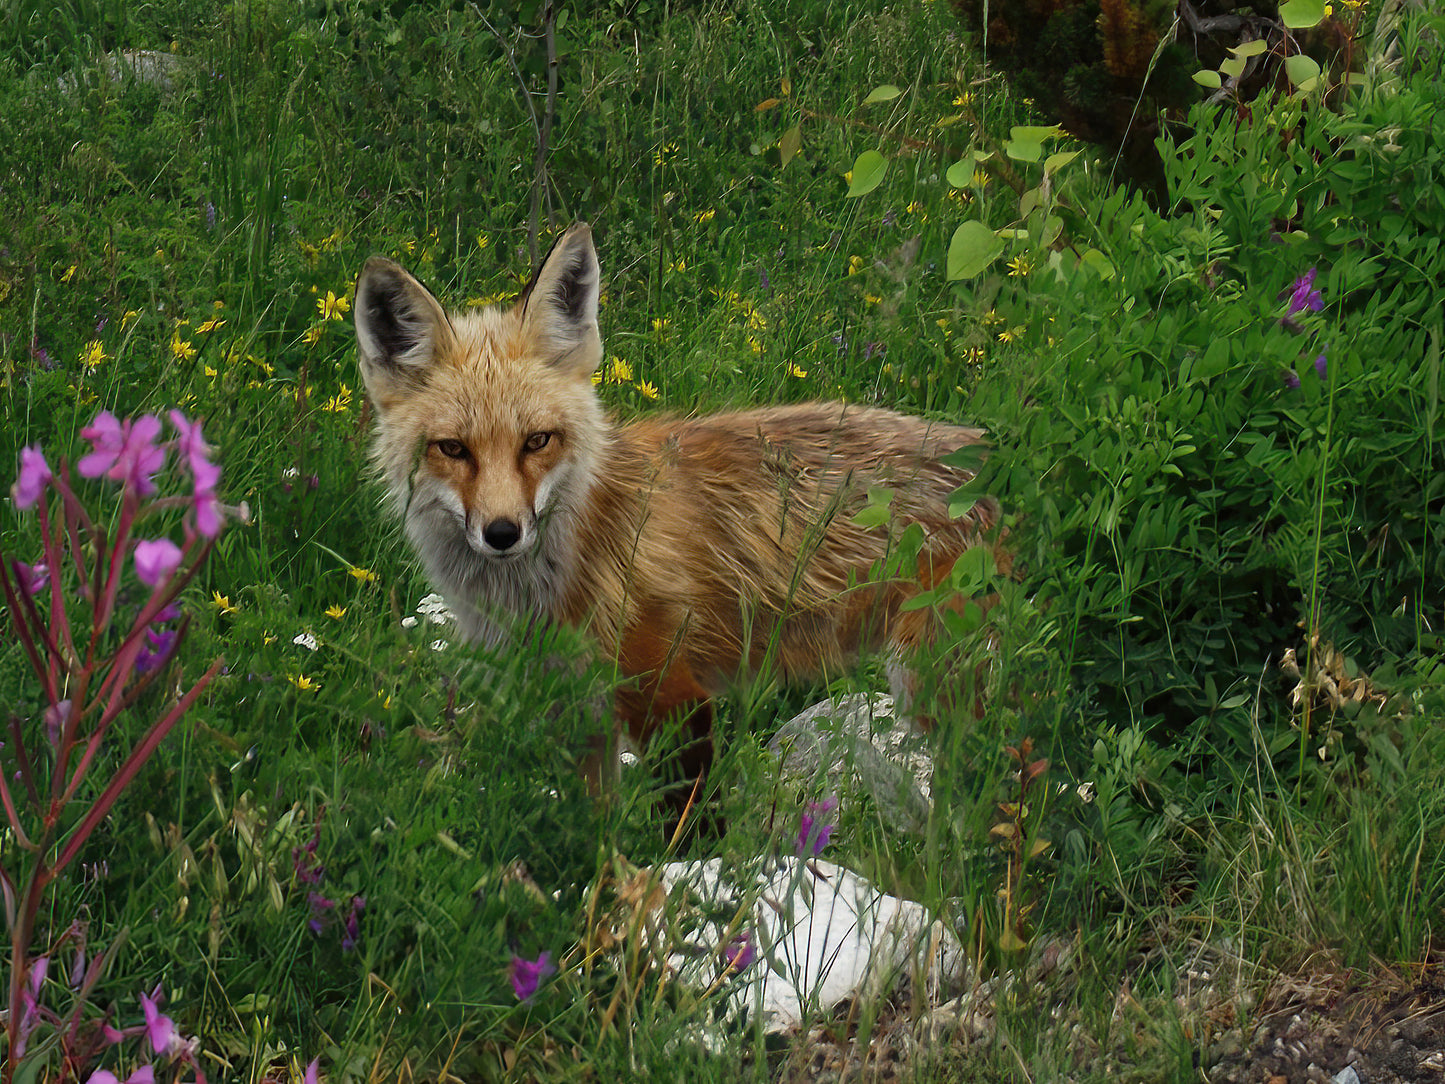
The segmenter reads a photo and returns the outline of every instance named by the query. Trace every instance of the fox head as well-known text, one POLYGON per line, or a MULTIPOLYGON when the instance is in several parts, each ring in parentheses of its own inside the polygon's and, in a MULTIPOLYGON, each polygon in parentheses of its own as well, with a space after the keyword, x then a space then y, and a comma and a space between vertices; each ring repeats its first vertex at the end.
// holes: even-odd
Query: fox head
POLYGON ((600 269, 588 225, 575 224, 556 241, 537 274, 512 307, 449 313, 418 280, 390 259, 372 256, 357 281, 354 310, 360 369, 377 418, 373 455, 405 517, 409 534, 429 564, 464 554, 457 541, 486 562, 506 563, 532 552, 547 533, 550 519, 576 512, 585 498, 608 429, 590 378, 603 357, 597 318, 600 269))

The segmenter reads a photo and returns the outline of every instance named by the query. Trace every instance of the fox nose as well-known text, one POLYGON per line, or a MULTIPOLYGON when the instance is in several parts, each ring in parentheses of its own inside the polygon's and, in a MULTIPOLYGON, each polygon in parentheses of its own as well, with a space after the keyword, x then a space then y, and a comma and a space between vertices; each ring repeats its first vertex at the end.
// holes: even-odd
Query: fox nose
POLYGON ((495 550, 504 551, 515 545, 521 536, 521 529, 519 524, 509 519, 498 519, 487 524, 483 531, 483 537, 486 543, 495 550))

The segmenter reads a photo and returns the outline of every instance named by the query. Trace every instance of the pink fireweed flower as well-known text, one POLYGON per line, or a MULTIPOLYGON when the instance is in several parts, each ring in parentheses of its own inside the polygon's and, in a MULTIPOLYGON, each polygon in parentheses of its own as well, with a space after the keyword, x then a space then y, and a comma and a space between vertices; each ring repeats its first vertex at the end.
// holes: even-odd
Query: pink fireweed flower
POLYGON ((193 463, 194 487, 192 502, 196 517, 196 530, 205 537, 214 538, 219 533, 222 523, 222 509, 215 490, 221 474, 221 467, 208 462, 193 463))
POLYGON ((139 541, 135 547, 134 556, 137 576, 147 586, 156 587, 168 579, 180 565, 182 558, 182 551, 174 542, 167 538, 139 541))
POLYGON ((535 961, 529 961, 519 956, 513 956, 509 966, 509 976, 513 990, 518 1000, 524 1003, 530 1002, 537 992, 541 981, 556 970, 550 959, 550 952, 543 950, 535 961))
MULTIPOLYGON (((143 1065, 135 1070, 125 1079, 124 1084, 154 1084, 155 1078, 153 1065, 143 1065)), ((98 1069, 87 1079, 86 1084, 123 1084, 111 1071, 103 1069, 98 1069)))
POLYGON ((39 446, 28 446, 21 449, 19 474, 11 490, 13 500, 18 509, 28 509, 38 502, 53 475, 39 446))
POLYGON ((319 1056, 307 1065, 303 1078, 303 1084, 318 1084, 319 1060, 319 1056))
POLYGON ((49 583, 49 574, 48 565, 43 562, 33 566, 17 560, 12 560, 12 569, 19 588, 25 595, 33 597, 49 583))
POLYGON ((184 458, 193 474, 198 474, 200 464, 210 465, 208 458, 212 450, 202 437, 202 424, 200 420, 189 422, 181 411, 173 409, 169 413, 169 418, 177 434, 176 446, 179 455, 184 458))
POLYGON ((727 971, 732 972, 739 972, 747 968, 753 962, 755 955, 755 948, 750 931, 745 931, 730 939, 723 947, 722 955, 727 971))
POLYGON ((837 824, 820 822, 837 809, 839 803, 835 796, 819 802, 809 802, 805 810, 800 816, 800 825, 796 843, 796 852, 800 855, 809 854, 814 857, 818 856, 828 844, 837 824))
POLYGON ((160 994, 158 986, 153 999, 142 992, 140 999, 145 1018, 145 1029, 155 1054, 167 1054, 182 1045, 184 1040, 169 1017, 159 1012, 156 1002, 160 994))
POLYGON ((91 425, 81 430, 81 436, 92 442, 94 451, 80 459, 76 467, 83 477, 92 478, 104 475, 111 480, 120 482, 140 496, 149 496, 156 491, 152 476, 164 465, 166 450, 155 442, 161 433, 161 422, 152 414, 119 422, 107 411, 102 411, 91 425))

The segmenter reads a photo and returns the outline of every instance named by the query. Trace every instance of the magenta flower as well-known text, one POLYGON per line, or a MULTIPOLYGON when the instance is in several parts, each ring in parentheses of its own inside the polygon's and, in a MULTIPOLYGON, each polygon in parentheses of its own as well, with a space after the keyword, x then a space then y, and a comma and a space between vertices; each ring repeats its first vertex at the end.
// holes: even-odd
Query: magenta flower
POLYGON ((155 1054, 166 1054, 185 1042, 170 1018, 159 1012, 156 1002, 159 998, 160 991, 158 986, 153 999, 142 992, 140 999, 145 1018, 145 1028, 155 1054))
MULTIPOLYGON (((153 1065, 143 1065, 135 1070, 125 1079, 124 1084, 154 1084, 155 1079, 153 1065)), ((121 1084, 118 1078, 112 1073, 104 1069, 98 1069, 87 1080, 86 1084, 121 1084)))
POLYGON ((72 700, 64 699, 46 708, 43 714, 43 722, 45 726, 48 740, 52 746, 58 745, 60 735, 62 730, 69 720, 72 713, 72 700))
POLYGON ((212 450, 202 437, 202 421, 189 422, 181 411, 173 409, 169 413, 169 418, 177 433, 177 451, 185 459, 193 474, 198 474, 200 465, 210 466, 208 458, 212 450))
POLYGON ((341 943, 342 951, 349 951, 355 948, 359 940, 359 918, 366 905, 366 901, 364 897, 358 895, 352 897, 350 913, 344 922, 344 931, 341 943))
POLYGON ((47 564, 43 562, 33 566, 14 559, 12 563, 12 570, 20 590, 27 596, 33 597, 49 583, 49 573, 47 564))
POLYGON ((836 827, 835 823, 819 823, 837 809, 839 803, 837 797, 831 797, 820 802, 809 802, 800 817, 800 826, 796 843, 796 851, 798 855, 810 854, 814 857, 818 856, 827 845, 836 827))
POLYGON ((196 516, 196 530, 206 538, 213 538, 219 533, 222 522, 222 510, 215 489, 221 474, 221 467, 208 462, 202 461, 193 464, 194 487, 192 503, 196 516))
POLYGON ((1300 379, 1297 373, 1291 370, 1284 373, 1284 381, 1287 388, 1294 389, 1298 389, 1301 385, 1300 379))
POLYGON ((40 498, 53 476, 40 447, 36 445, 22 448, 20 454, 20 469, 18 477, 11 490, 12 497, 18 509, 27 509, 33 506, 40 498))
POLYGON ((175 630, 152 625, 146 632, 146 644, 137 655, 135 667, 137 672, 143 674, 159 668, 168 658, 176 644, 179 633, 175 630))
POLYGON ((1322 381, 1327 379, 1327 357, 1325 352, 1321 352, 1315 360, 1314 365, 1316 371, 1319 377, 1322 381))
POLYGON ((755 948, 750 931, 744 931, 729 940, 723 947, 722 956, 728 972, 739 972, 747 968, 753 962, 755 955, 755 948))
POLYGON ((550 952, 543 950, 535 961, 529 961, 514 954, 509 966, 509 977, 515 994, 519 1001, 527 1003, 535 996, 542 980, 557 970, 550 960, 550 952))
POLYGON ((1281 293, 1280 298, 1289 297, 1287 316, 1291 316, 1306 309, 1316 312, 1323 310, 1323 303, 1321 291, 1312 288, 1317 274, 1317 269, 1312 267, 1303 275, 1296 279, 1289 289, 1281 293))
POLYGON ((306 1067, 303 1079, 303 1084, 318 1084, 319 1056, 306 1067))
POLYGON ((103 475, 132 489, 140 496, 148 496, 156 491, 151 477, 164 465, 166 450, 155 443, 161 432, 161 422, 152 414, 120 422, 107 411, 101 411, 91 425, 82 429, 81 436, 92 443, 93 451, 79 460, 77 468, 82 477, 93 478, 103 475))
POLYGON ((168 537, 150 540, 143 540, 137 543, 134 553, 136 572, 139 579, 148 586, 156 587, 168 579, 180 565, 182 558, 182 550, 168 537))

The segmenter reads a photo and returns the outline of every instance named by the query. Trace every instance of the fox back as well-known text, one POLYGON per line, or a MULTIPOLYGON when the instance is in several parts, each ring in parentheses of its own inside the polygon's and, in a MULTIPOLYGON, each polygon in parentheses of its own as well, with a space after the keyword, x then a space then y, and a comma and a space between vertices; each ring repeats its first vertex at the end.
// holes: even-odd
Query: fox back
POLYGON ((963 550, 984 544, 999 515, 993 501, 981 500, 960 520, 949 515, 949 498, 972 474, 941 460, 959 448, 984 442, 982 430, 943 425, 877 408, 821 403, 685 418, 653 418, 615 427, 605 416, 590 378, 603 357, 596 313, 600 273, 589 229, 579 223, 562 236, 514 307, 449 315, 425 287, 394 262, 373 257, 357 282, 355 316, 362 373, 377 417, 373 455, 412 544, 471 638, 494 641, 515 618, 584 626, 633 682, 618 692, 619 713, 637 739, 644 739, 661 719, 717 696, 743 671, 770 667, 785 678, 837 671, 862 649, 883 645, 902 653, 930 633, 928 611, 905 611, 906 599, 944 579, 963 550), (871 575, 910 522, 924 531, 916 569, 887 581, 871 575), (856 518, 872 486, 891 489, 893 524, 861 525, 856 518))

